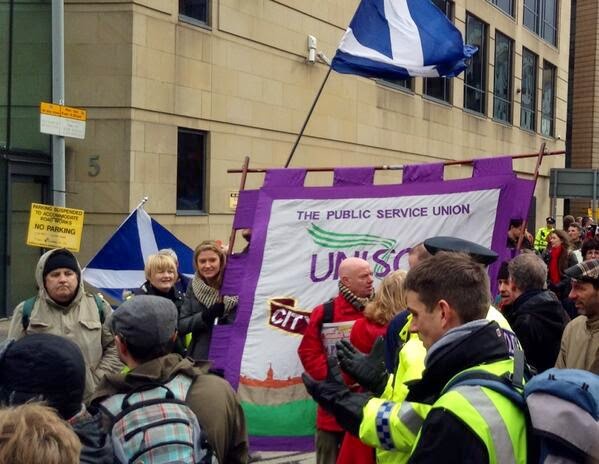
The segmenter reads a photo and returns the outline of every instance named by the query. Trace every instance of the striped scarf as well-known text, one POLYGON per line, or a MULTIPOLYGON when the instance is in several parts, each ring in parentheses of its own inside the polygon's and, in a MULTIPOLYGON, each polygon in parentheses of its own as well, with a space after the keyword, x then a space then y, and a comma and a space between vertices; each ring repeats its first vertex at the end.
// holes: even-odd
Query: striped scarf
MULTIPOLYGON (((192 289, 195 296, 199 302, 207 308, 211 307, 216 303, 220 301, 220 295, 218 290, 208 285, 196 274, 193 278, 192 283, 192 289)), ((238 303, 238 296, 224 296, 222 300, 225 307, 225 314, 228 314, 238 303)))
POLYGON ((365 307, 367 303, 371 300, 374 295, 374 289, 369 297, 362 298, 357 296, 352 292, 339 280, 339 291, 350 304, 357 310, 361 312, 365 307))

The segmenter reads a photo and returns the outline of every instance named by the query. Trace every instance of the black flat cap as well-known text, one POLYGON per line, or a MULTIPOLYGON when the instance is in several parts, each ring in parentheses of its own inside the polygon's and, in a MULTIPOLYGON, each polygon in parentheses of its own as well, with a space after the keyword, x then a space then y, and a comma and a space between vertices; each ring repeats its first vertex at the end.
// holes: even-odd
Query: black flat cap
POLYGON ((440 251, 455 252, 466 253, 477 262, 484 265, 489 265, 496 261, 498 257, 498 254, 491 250, 476 243, 466 240, 454 237, 439 236, 426 239, 423 243, 428 252, 433 255, 440 251))
POLYGON ((594 283, 599 283, 599 259, 584 261, 566 269, 564 273, 569 277, 576 280, 594 283))

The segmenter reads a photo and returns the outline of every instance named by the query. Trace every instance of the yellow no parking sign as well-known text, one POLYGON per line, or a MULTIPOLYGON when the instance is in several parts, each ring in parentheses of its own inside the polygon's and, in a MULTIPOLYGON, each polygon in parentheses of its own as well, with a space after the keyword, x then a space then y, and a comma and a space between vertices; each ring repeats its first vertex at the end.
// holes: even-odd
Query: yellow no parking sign
POLYGON ((83 210, 67 208, 41 204, 32 203, 27 238, 27 245, 36 246, 46 248, 65 248, 75 252, 79 252, 83 226, 84 214, 83 210))

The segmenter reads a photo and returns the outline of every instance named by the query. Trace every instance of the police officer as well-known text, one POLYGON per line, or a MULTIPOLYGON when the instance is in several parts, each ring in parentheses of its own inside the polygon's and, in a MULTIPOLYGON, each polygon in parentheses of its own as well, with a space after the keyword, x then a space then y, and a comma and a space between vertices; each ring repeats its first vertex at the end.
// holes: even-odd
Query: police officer
POLYGON ((409 456, 409 462, 444 462, 448 463, 479 462, 526 462, 526 427, 524 415, 509 399, 496 392, 480 386, 459 386, 454 389, 446 388, 452 378, 464 371, 478 369, 500 376, 514 372, 510 349, 513 340, 509 340, 496 322, 486 320, 490 302, 488 278, 483 268, 465 255, 441 252, 419 264, 411 270, 406 281, 409 310, 412 316, 411 332, 417 332, 427 352, 422 379, 411 384, 405 401, 397 402, 374 399, 367 393, 352 393, 340 382, 338 366, 329 359, 329 376, 324 382, 315 382, 306 375, 304 380, 309 391, 318 402, 333 413, 341 425, 364 440, 369 432, 375 431, 380 447, 393 448, 409 447, 411 437, 415 436, 413 449, 409 456))

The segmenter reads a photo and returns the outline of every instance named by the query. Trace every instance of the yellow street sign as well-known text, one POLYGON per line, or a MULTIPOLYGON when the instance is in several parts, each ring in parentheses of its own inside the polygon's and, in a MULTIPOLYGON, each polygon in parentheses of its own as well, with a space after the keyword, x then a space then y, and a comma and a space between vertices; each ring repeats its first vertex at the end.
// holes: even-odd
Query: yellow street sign
POLYGON ((55 135, 83 139, 85 135, 85 128, 87 116, 86 110, 45 102, 40 102, 40 132, 55 135))
POLYGON ((79 251, 83 227, 84 215, 84 210, 59 207, 48 205, 32 203, 31 207, 27 239, 27 245, 48 248, 66 248, 75 252, 79 251))

